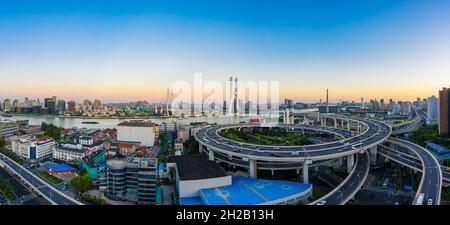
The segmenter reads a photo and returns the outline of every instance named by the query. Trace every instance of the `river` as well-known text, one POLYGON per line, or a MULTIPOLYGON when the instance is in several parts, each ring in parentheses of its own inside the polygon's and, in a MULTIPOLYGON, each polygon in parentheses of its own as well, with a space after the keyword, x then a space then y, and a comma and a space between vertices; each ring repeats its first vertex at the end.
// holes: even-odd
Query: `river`
MULTIPOLYGON (((98 119, 90 118, 68 117, 63 117, 48 115, 12 115, 12 117, 4 117, 0 116, 0 119, 5 120, 28 120, 30 125, 41 125, 43 122, 56 125, 67 129, 72 128, 104 129, 109 128, 114 128, 122 121, 129 120, 127 119, 98 119), (99 122, 95 124, 86 124, 82 122, 99 122)), ((221 124, 226 123, 230 123, 231 121, 230 117, 226 117, 222 116, 218 117, 205 117, 170 118, 155 118, 149 119, 153 122, 157 124, 161 124, 164 122, 176 122, 179 124, 189 124, 192 122, 200 122, 217 123, 221 124)), ((302 109, 300 110, 295 110, 296 113, 309 112, 313 111, 317 111, 317 109, 302 109)), ((241 117, 240 121, 247 120, 251 117, 241 117)))

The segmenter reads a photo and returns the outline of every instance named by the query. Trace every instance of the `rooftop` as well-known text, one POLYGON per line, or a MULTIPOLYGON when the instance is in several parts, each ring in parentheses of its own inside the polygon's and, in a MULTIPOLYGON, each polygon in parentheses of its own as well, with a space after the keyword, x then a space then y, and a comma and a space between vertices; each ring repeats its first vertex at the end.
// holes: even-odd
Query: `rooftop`
POLYGON ((63 172, 76 171, 77 169, 72 167, 65 164, 57 164, 53 165, 47 166, 48 169, 53 172, 63 172))
POLYGON ((192 155, 188 156, 169 156, 167 163, 176 163, 178 173, 180 181, 207 179, 227 176, 224 170, 216 163, 212 161, 208 160, 204 156, 200 155, 192 155))
POLYGON ((292 182, 260 179, 254 179, 241 176, 232 176, 232 185, 220 187, 200 190, 200 194, 203 204, 208 205, 250 205, 269 204, 274 201, 296 196, 297 195, 305 195, 310 191, 312 186, 309 184, 292 182))

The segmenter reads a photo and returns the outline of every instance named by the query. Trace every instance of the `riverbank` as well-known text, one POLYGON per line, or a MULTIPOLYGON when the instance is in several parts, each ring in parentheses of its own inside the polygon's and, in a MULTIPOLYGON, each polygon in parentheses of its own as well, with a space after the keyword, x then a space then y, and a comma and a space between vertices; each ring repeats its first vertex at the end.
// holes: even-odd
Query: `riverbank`
POLYGON ((121 120, 140 119, 176 119, 179 117, 167 116, 131 116, 121 117, 117 116, 103 117, 98 117, 78 116, 72 116, 60 115, 40 114, 36 114, 28 113, 30 114, 24 113, 8 113, 6 114, 0 114, 0 116, 7 118, 11 116, 35 117, 38 118, 38 117, 51 118, 72 119, 100 120, 107 119, 116 119, 121 120))

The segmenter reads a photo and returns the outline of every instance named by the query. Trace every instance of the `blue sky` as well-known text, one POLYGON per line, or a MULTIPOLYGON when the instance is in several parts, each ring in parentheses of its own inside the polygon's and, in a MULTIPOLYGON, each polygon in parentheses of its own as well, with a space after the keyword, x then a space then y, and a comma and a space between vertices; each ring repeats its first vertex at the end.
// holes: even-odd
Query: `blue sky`
POLYGON ((282 96, 304 101, 316 101, 324 96, 324 89, 329 88, 333 100, 345 99, 376 98, 412 99, 436 94, 438 89, 450 84, 450 1, 428 1, 402 0, 390 1, 376 0, 356 1, 25 1, 3 2, 0 8, 0 80, 8 85, 0 90, 0 98, 29 96, 34 97, 57 95, 67 99, 100 98, 110 101, 163 98, 167 87, 177 80, 192 80, 193 72, 202 72, 206 80, 224 80, 231 74, 239 76, 243 80, 280 80, 282 96))

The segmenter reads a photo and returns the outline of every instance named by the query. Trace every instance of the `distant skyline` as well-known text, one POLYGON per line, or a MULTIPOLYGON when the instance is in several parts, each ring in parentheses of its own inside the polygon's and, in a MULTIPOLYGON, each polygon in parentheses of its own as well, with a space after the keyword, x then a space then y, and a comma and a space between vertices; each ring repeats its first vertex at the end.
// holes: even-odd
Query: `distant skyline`
POLYGON ((44 0, 4 2, 0 10, 0 99, 44 98, 55 95, 66 100, 100 99, 105 102, 122 102, 138 100, 164 101, 167 88, 177 80, 192 81, 193 73, 201 72, 206 80, 225 81, 231 74, 243 80, 280 80, 280 97, 305 102, 315 102, 325 98, 325 89, 330 89, 331 101, 370 99, 412 100, 437 95, 439 89, 450 86, 450 1, 393 0, 363 1, 351 0, 339 1, 257 1, 205 1, 107 1, 69 1, 44 0))

